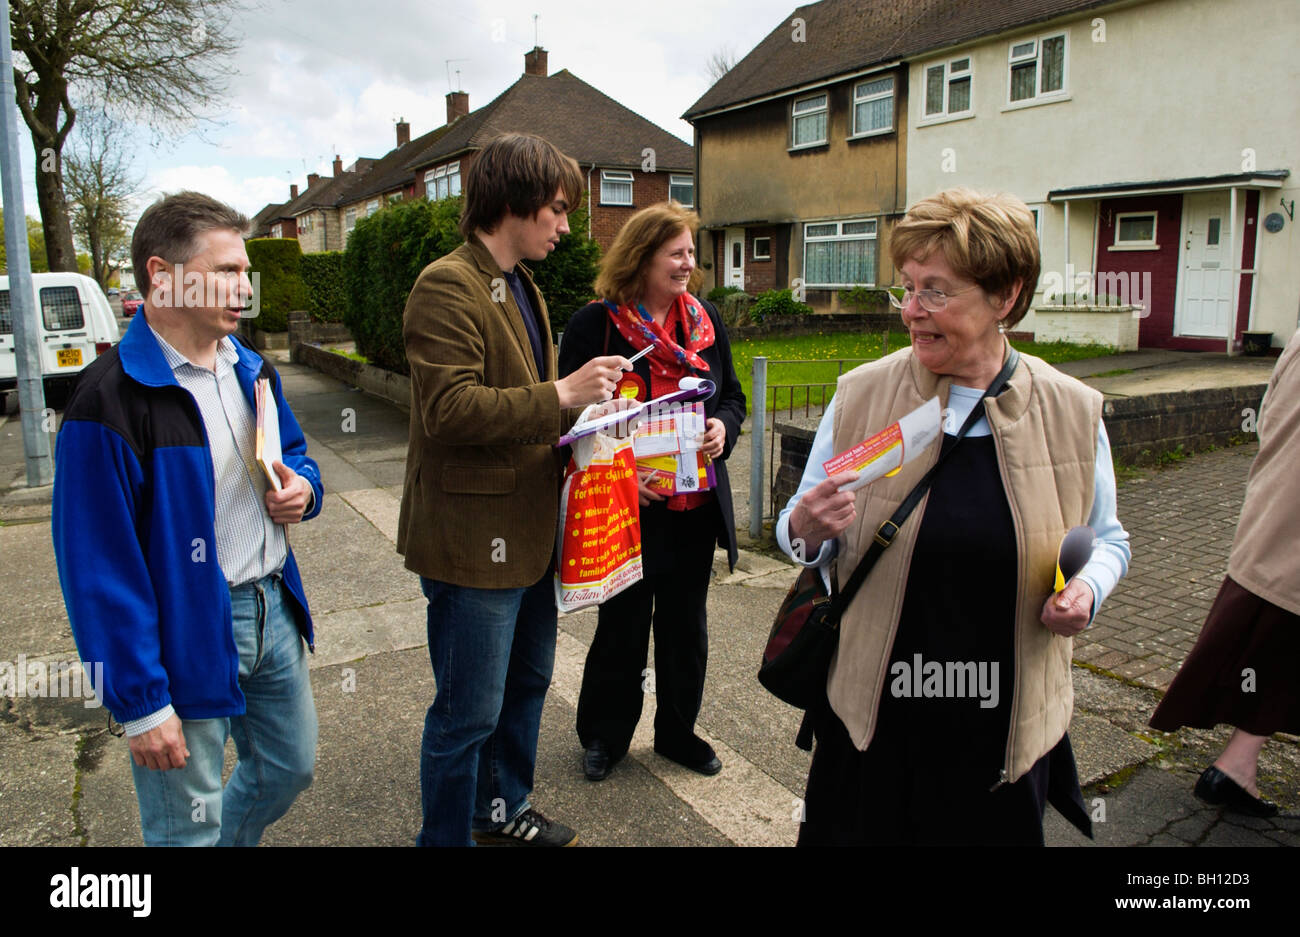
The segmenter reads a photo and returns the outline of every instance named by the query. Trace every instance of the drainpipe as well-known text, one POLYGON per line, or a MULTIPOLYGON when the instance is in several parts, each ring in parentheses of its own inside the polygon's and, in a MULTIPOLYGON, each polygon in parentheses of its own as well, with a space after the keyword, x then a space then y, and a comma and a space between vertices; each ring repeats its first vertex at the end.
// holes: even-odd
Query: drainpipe
POLYGON ((591 187, 591 176, 597 165, 593 162, 587 173, 588 216, 588 239, 591 240, 592 236, 592 210, 591 187))

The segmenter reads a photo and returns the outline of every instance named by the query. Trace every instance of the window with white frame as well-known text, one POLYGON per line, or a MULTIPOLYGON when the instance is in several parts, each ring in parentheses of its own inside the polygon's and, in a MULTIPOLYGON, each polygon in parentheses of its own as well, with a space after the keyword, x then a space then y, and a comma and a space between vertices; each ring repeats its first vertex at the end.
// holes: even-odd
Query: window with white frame
POLYGON ((372 199, 368 201, 366 208, 366 215, 369 216, 375 214, 379 209, 380 203, 378 199, 372 199))
POLYGON ((298 218, 298 230, 300 234, 311 232, 314 228, 314 214, 306 214, 298 218))
POLYGON ((1010 44, 1009 53, 1009 101, 1013 103, 1063 93, 1065 86, 1066 62, 1066 34, 1061 34, 1030 39, 1010 44))
POLYGON ((968 114, 972 108, 972 64, 969 56, 945 62, 941 62, 928 66, 925 71, 925 95, 923 116, 927 118, 968 114))
POLYGON ((1115 221, 1114 247, 1156 247, 1157 212, 1137 212, 1117 213, 1115 221))
POLYGON ((390 205, 401 202, 403 198, 403 192, 397 192, 388 195, 387 200, 390 205))
POLYGON ((844 288, 860 285, 873 286, 876 278, 877 221, 873 219, 804 224, 804 278, 806 286, 813 288, 844 288))
POLYGON ((350 236, 355 226, 357 218, 357 210, 355 206, 345 209, 344 230, 345 239, 350 236))
POLYGON ((461 195, 461 186, 460 165, 458 161, 431 170, 425 173, 426 196, 428 200, 437 201, 450 197, 461 195))
POLYGON ((828 96, 825 92, 795 100, 792 104, 792 147, 812 146, 826 143, 828 138, 828 96))
POLYGON ((755 237, 752 243, 752 259, 756 261, 767 261, 771 259, 771 237, 755 237))
POLYGON ((685 207, 693 207, 694 201, 693 177, 689 175, 670 174, 669 189, 669 200, 675 200, 685 207))
POLYGON ((888 76, 862 82, 855 85, 853 93, 853 135, 857 136, 887 132, 893 130, 894 100, 894 77, 888 76))
POLYGON ((1042 209, 1038 206, 1030 206, 1029 210, 1033 218, 1036 234, 1041 246, 1042 216, 1042 209))
POLYGON ((271 236, 274 238, 279 238, 283 237, 282 228, 282 223, 278 223, 271 227, 271 236))
POLYGON ((631 206, 633 202, 633 173, 628 171, 601 170, 601 204, 631 206))

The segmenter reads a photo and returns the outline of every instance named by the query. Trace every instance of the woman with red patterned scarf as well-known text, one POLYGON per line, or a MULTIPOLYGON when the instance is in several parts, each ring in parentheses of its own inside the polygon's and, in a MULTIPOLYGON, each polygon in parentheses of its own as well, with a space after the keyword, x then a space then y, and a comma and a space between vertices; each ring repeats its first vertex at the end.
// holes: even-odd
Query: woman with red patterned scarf
POLYGON ((656 693, 654 751, 701 774, 714 775, 723 767, 712 748, 693 732, 702 699, 707 657, 706 602, 715 544, 725 547, 733 568, 738 554, 731 494, 725 461, 739 435, 747 404, 732 362, 728 337, 714 306, 690 293, 698 286, 694 242, 699 218, 676 202, 665 202, 639 211, 624 226, 603 258, 595 292, 603 298, 576 312, 564 332, 559 353, 559 372, 562 377, 602 354, 632 355, 653 346, 624 377, 616 393, 645 401, 674 391, 683 377, 704 377, 717 387, 704 404, 706 421, 700 449, 713 463, 716 488, 666 496, 640 480, 639 493, 644 578, 600 605, 596 633, 587 657, 577 714, 577 732, 585 750, 584 773, 589 780, 602 780, 627 751, 647 692, 656 693), (646 670, 650 630, 655 636, 654 670, 646 670))

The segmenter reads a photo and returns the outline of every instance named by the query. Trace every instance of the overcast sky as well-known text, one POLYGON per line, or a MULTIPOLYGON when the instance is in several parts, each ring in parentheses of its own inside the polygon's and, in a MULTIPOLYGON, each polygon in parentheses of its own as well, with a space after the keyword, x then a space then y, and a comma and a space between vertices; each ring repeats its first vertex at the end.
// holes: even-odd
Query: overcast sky
MULTIPOLYGON (((410 123, 413 138, 445 123, 445 94, 454 88, 468 92, 471 111, 488 103, 522 75, 524 53, 534 46, 534 13, 541 45, 548 50, 550 73, 565 69, 689 143, 692 128, 679 117, 710 85, 705 66, 710 54, 726 47, 739 59, 791 15, 800 0, 725 0, 720 4, 689 0, 383 0, 262 0, 245 19, 244 44, 230 60, 235 72, 224 108, 211 114, 220 125, 154 148, 142 129, 134 166, 145 182, 140 209, 160 192, 192 187, 224 200, 251 215, 269 202, 287 201, 290 182, 304 185, 307 172, 329 173, 334 152, 348 165, 359 156, 380 157, 395 146, 394 122, 402 116, 410 123)), ((31 144, 21 128, 27 214, 37 217, 31 144)))

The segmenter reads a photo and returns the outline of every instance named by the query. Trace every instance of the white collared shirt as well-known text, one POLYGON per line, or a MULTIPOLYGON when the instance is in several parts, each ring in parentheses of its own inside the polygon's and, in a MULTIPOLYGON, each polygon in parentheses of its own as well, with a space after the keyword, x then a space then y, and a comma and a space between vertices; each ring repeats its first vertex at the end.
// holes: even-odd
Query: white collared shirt
POLYGON ((240 585, 281 571, 287 556, 287 541, 283 527, 272 521, 264 505, 269 483, 255 460, 255 413, 240 387, 234 369, 239 357, 232 340, 226 336, 218 343, 214 371, 195 365, 150 327, 179 385, 191 394, 199 408, 206 430, 215 479, 215 524, 217 560, 229 585, 240 585))

